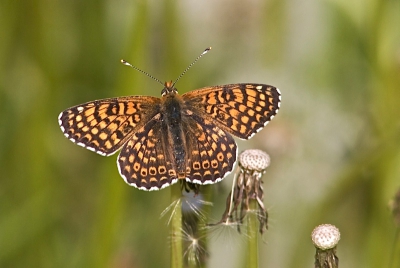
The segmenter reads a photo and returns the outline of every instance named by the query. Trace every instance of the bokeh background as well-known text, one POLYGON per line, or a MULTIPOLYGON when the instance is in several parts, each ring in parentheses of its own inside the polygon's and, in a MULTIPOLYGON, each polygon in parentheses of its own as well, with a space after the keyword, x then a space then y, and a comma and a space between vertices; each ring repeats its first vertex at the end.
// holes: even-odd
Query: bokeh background
MULTIPOLYGON (((251 148, 262 149, 270 154, 273 162, 264 177, 265 204, 269 212, 269 229, 260 242, 260 267, 312 267, 315 250, 309 237, 313 228, 322 223, 335 224, 342 234, 338 249, 341 267, 388 267, 392 261, 397 229, 387 205, 400 186, 400 2, 396 0, 324 0, 294 1, 276 0, 130 1, 124 0, 82 1, 20 1, 0 0, 0 267, 169 267, 168 217, 159 218, 161 213, 170 203, 170 191, 144 192, 126 185, 116 170, 116 156, 103 157, 73 144, 64 137, 57 123, 57 115, 68 107, 99 98, 142 94, 160 97, 161 86, 147 77, 119 63, 121 57, 161 80, 173 80, 208 46, 214 47, 176 84, 181 93, 204 86, 243 82, 265 83, 279 87, 282 93, 281 111, 271 123, 250 141, 238 141, 240 150, 251 148)), ((242 259, 243 241, 238 234, 220 231, 209 234, 209 267, 246 267, 242 259)), ((210 222, 221 216, 232 179, 231 175, 215 188, 210 222)))

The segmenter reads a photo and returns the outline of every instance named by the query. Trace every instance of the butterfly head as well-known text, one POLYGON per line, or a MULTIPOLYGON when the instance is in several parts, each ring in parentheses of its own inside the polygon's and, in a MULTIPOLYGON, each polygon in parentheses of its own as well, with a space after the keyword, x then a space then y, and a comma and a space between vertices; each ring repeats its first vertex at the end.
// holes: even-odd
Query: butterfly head
POLYGON ((178 93, 177 89, 174 86, 175 83, 172 83, 172 81, 168 81, 164 83, 164 87, 161 92, 162 97, 163 96, 170 95, 174 95, 178 93))

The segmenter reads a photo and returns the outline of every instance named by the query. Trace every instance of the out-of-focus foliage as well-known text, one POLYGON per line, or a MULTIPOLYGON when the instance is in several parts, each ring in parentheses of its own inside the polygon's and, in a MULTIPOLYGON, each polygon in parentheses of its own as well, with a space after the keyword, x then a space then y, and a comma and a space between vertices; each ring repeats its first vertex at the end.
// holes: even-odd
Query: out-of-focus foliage
MULTIPOLYGON (((178 82, 177 88, 182 92, 209 85, 243 82, 257 82, 275 85, 282 90, 282 105, 278 116, 261 132, 248 142, 239 141, 240 150, 247 148, 263 149, 271 155, 272 164, 264 177, 265 204, 269 211, 269 229, 260 248, 261 267, 312 267, 314 250, 310 238, 311 229, 322 223, 335 224, 342 232, 338 250, 339 262, 346 267, 387 267, 392 256, 391 248, 395 240, 395 225, 387 205, 400 185, 400 1, 348 1, 344 0, 308 1, 210 1, 14 1, 2 0, 0 8, 0 267, 166 267, 169 262, 169 249, 167 219, 158 216, 169 204, 169 189, 148 193, 127 186, 119 176, 115 162, 116 156, 102 157, 73 144, 64 137, 58 126, 57 117, 62 110, 79 103, 107 97, 141 94, 159 96, 162 88, 149 78, 119 63, 121 57, 162 80, 173 80, 205 47, 212 46, 213 50, 203 58, 178 82)), ((210 236, 209 267, 241 267, 241 242, 234 234, 212 232, 210 236)), ((233 178, 229 177, 216 187, 212 217, 219 219, 233 178)))

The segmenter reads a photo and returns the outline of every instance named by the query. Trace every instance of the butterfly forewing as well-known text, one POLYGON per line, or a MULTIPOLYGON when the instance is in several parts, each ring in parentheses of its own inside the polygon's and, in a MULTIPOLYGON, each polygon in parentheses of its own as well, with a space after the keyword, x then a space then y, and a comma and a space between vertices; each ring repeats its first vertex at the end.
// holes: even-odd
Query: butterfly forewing
POLYGON ((126 97, 106 99, 90 102, 69 108, 59 115, 59 124, 65 136, 75 143, 88 149, 96 152, 102 155, 109 155, 114 153, 129 140, 130 137, 156 113, 159 108, 160 100, 159 98, 143 96, 126 97))
POLYGON ((188 108, 195 112, 203 115, 213 120, 213 123, 222 129, 242 139, 248 139, 261 129, 275 116, 278 111, 280 103, 280 91, 275 87, 262 84, 231 84, 219 86, 208 87, 188 92, 182 95, 188 108))

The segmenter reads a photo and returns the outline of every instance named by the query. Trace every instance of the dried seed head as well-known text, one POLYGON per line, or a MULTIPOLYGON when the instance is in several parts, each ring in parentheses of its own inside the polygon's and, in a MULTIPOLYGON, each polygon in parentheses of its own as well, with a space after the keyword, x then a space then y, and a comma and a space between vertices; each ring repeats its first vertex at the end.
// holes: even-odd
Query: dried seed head
POLYGON ((250 150, 246 150, 240 154, 239 159, 239 165, 246 170, 248 170, 262 172, 270 165, 270 158, 268 154, 260 150, 256 149, 248 149, 250 150))
POLYGON ((323 224, 318 226, 313 230, 311 235, 313 243, 316 247, 322 250, 325 250, 330 249, 335 247, 340 239, 340 234, 339 229, 334 226, 334 225, 327 224, 323 224))

